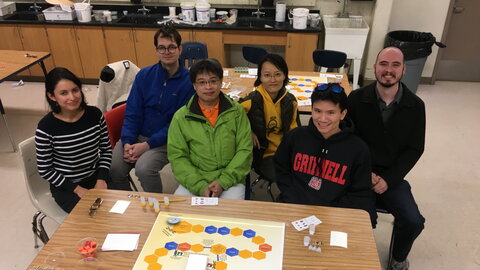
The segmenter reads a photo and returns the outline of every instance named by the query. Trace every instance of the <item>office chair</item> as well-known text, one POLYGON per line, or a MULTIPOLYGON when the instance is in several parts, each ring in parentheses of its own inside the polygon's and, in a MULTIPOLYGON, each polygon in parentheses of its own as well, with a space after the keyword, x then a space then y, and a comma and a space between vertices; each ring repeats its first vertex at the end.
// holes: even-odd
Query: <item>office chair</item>
POLYGON ((252 46, 243 46, 242 49, 243 56, 245 60, 251 63, 258 65, 263 57, 268 54, 267 50, 263 48, 252 46))
POLYGON ((44 228, 43 223, 44 218, 48 217, 60 225, 67 216, 68 214, 60 208, 51 195, 49 182, 44 179, 39 175, 37 167, 36 156, 35 137, 30 137, 19 144, 19 151, 18 158, 21 165, 22 172, 26 185, 30 200, 37 210, 33 217, 32 228, 35 243, 34 247, 38 249, 38 238, 45 244, 50 240, 44 228))
MULTIPOLYGON (((393 247, 395 238, 395 220, 394 218, 392 226, 393 225, 390 242, 388 256, 389 256, 388 259, 387 269, 390 269, 390 267, 392 260, 393 256, 392 258, 393 247)), ((379 204, 377 200, 376 211, 377 213, 388 214, 392 214, 387 210, 386 210, 384 206, 380 203, 379 204)))
MULTIPOLYGON (((104 114, 105 121, 107 126, 110 143, 113 149, 118 141, 121 137, 121 131, 125 114, 126 108, 126 103, 123 104, 112 109, 104 114)), ((128 179, 130 184, 134 191, 138 191, 138 190, 130 175, 128 175, 128 179)))
POLYGON ((207 47, 205 43, 197 42, 184 42, 180 45, 182 46, 182 51, 180 56, 180 60, 182 64, 184 64, 187 68, 191 67, 195 61, 208 58, 208 52, 207 47), (185 61, 187 61, 187 62, 186 66, 185 61))
POLYGON ((327 72, 328 68, 337 68, 339 69, 339 73, 343 73, 343 67, 346 61, 347 56, 346 53, 338 51, 330 50, 315 50, 312 55, 314 63, 319 67, 319 72, 327 72))

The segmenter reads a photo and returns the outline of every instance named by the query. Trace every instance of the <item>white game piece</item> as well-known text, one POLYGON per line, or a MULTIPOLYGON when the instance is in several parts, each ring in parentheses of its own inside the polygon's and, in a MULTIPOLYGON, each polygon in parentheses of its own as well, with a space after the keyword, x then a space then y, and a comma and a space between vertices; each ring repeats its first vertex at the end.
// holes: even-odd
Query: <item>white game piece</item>
POLYGON ((309 246, 311 240, 309 236, 304 236, 304 246, 309 246))
POLYGON ((144 207, 146 206, 146 201, 144 196, 141 196, 140 198, 141 206, 144 207))
POLYGON ((316 225, 314 224, 310 224, 309 227, 309 233, 310 235, 314 235, 315 231, 315 229, 316 225))
POLYGON ((318 245, 315 249, 316 252, 321 252, 321 249, 318 245))
POLYGON ((155 213, 159 213, 160 211, 160 206, 158 200, 154 199, 156 200, 153 200, 154 209, 155 213))

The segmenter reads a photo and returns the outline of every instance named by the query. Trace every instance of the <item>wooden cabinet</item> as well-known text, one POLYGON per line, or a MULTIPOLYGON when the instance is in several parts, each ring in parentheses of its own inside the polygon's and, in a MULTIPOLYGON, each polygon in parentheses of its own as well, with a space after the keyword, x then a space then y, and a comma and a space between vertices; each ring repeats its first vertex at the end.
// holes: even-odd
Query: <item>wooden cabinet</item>
POLYGON ((132 29, 129 28, 104 27, 105 40, 105 44, 107 52, 108 59, 108 63, 111 63, 123 60, 129 60, 136 64, 137 64, 134 41, 134 34, 132 29))
POLYGON ((84 78, 83 70, 78 48, 76 40, 76 35, 75 30, 73 26, 57 25, 47 25, 46 28, 52 56, 56 67, 63 67, 68 69, 80 78, 84 78))
MULTIPOLYGON (((1 24, 0 27, 0 49, 7 50, 23 50, 23 47, 19 31, 17 25, 9 24, 1 24)), ((20 76, 29 76, 30 74, 29 70, 26 70, 18 74, 20 76)))
POLYGON ((206 43, 208 51, 208 57, 217 59, 225 68, 225 52, 223 38, 223 34, 221 31, 207 30, 193 30, 192 33, 193 41, 206 43))
POLYGON ((317 49, 318 37, 318 33, 287 33, 287 42, 285 50, 285 59, 288 64, 289 70, 300 71, 314 71, 314 65, 312 55, 313 51, 317 49))
MULTIPOLYGON (((18 25, 19 34, 23 45, 23 49, 29 51, 41 51, 50 52, 50 46, 48 40, 47 33, 45 27, 42 25, 34 24, 36 25, 21 24, 23 25, 18 25)), ((30 75, 35 76, 44 77, 45 75, 43 71, 39 65, 30 67, 30 75)), ((52 56, 47 58, 43 61, 45 65, 47 72, 54 68, 54 62, 52 56)))
POLYGON ((82 63, 82 67, 84 78, 99 79, 102 68, 109 63, 108 61, 106 48, 104 40, 104 36, 102 27, 86 26, 77 26, 75 29, 76 36, 79 53, 82 63))
POLYGON ((143 68, 154 64, 158 62, 159 60, 156 54, 154 43, 154 36, 157 29, 153 28, 140 28, 138 29, 134 29, 135 51, 136 52, 137 64, 138 67, 143 68))

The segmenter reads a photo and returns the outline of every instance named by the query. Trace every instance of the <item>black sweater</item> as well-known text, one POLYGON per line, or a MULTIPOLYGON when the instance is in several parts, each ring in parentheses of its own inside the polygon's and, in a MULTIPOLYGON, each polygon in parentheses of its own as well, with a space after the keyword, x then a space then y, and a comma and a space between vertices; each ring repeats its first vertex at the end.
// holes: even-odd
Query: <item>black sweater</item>
POLYGON ((287 134, 277 150, 275 156, 275 165, 277 176, 278 186, 281 192, 281 198, 284 202, 291 203, 364 209, 372 215, 374 214, 373 199, 373 193, 371 189, 371 176, 369 151, 367 145, 352 133, 351 121, 342 121, 340 132, 325 140, 310 119, 309 125, 296 128, 287 134))
POLYGON ((387 183, 389 187, 393 187, 405 178, 406 174, 411 170, 423 153, 425 140, 425 107, 423 101, 413 93, 403 84, 403 95, 396 109, 388 121, 386 125, 384 125, 378 103, 375 87, 376 83, 373 83, 365 87, 352 92, 349 96, 349 103, 347 116, 351 118, 355 125, 355 133, 366 142, 369 147, 372 159, 372 171, 381 176, 387 183))

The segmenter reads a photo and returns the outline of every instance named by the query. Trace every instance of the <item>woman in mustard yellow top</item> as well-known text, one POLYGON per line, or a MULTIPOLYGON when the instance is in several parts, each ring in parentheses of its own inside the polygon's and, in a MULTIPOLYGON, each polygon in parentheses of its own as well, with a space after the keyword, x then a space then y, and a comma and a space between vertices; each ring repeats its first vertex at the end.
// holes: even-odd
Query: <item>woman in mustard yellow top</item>
POLYGON ((249 118, 252 130, 253 150, 254 156, 253 167, 257 173, 262 175, 272 182, 276 180, 273 162, 273 156, 283 137, 286 133, 300 125, 298 113, 298 105, 295 96, 287 91, 285 87, 289 83, 288 74, 288 67, 285 61, 280 55, 274 54, 267 54, 261 61, 258 66, 257 78, 254 84, 256 91, 251 92, 248 96, 240 100, 249 118))

